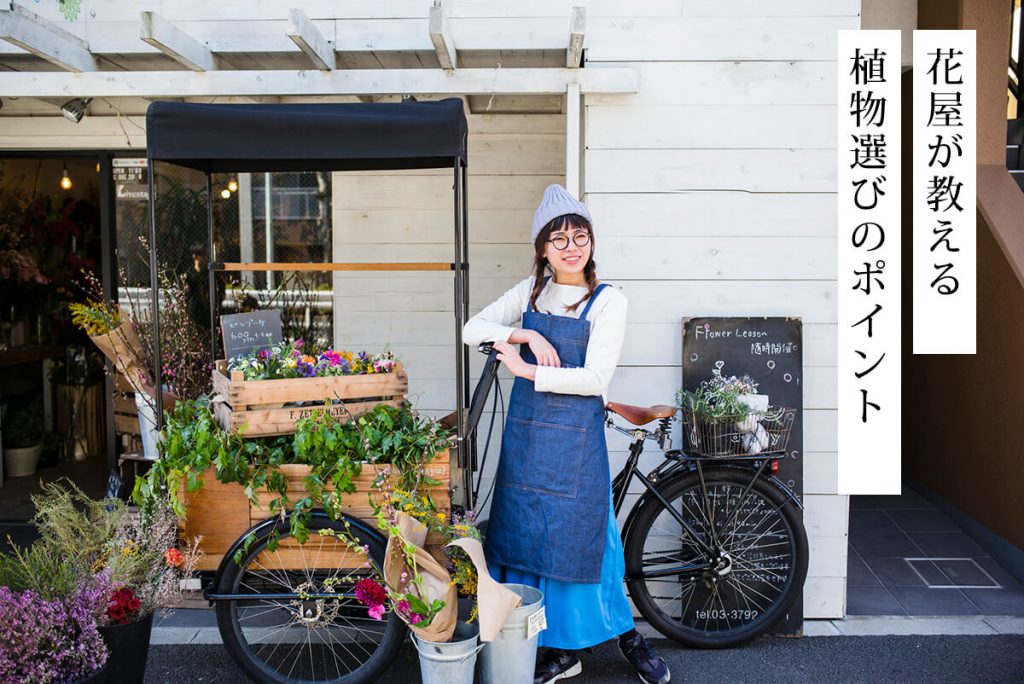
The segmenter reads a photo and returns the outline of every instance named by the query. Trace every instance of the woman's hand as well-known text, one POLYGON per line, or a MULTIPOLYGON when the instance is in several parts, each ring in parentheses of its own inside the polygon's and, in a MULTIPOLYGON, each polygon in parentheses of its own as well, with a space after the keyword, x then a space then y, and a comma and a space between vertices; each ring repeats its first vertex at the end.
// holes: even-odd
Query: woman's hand
POLYGON ((499 352, 496 357, 500 361, 501 361, 512 374, 517 377, 523 377, 532 380, 535 378, 535 372, 536 366, 526 363, 513 345, 503 341, 495 341, 493 347, 499 352))
POLYGON ((560 360, 554 347, 540 333, 530 330, 528 344, 530 348, 537 360, 537 365, 544 366, 560 367, 560 360))

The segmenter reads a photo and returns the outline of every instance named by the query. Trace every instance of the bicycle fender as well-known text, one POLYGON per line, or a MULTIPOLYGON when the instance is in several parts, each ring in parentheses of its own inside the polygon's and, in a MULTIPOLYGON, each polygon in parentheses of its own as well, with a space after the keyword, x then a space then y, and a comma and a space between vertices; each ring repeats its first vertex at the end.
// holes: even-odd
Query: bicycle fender
MULTIPOLYGON (((790 487, 773 474, 768 475, 762 474, 762 477, 776 487, 802 511, 804 506, 801 500, 790 487)), ((681 478, 696 472, 696 465, 691 463, 681 472, 677 470, 665 479, 659 479, 655 487, 659 489, 681 478)), ((752 473, 752 468, 724 463, 716 463, 715 465, 704 468, 705 472, 717 469, 726 469, 752 473)), ((641 497, 639 502, 630 513, 624 530, 628 530, 628 526, 632 521, 633 515, 646 501, 653 500, 649 492, 645 492, 641 497)), ((659 505, 655 499, 655 505, 659 505)))
MULTIPOLYGON (((218 584, 227 564, 233 563, 235 553, 244 547, 245 540, 251 534, 259 536, 282 524, 285 531, 290 528, 287 519, 283 521, 276 516, 262 521, 250 528, 237 539, 225 554, 219 566, 215 577, 214 586, 218 584)), ((347 520, 352 528, 364 535, 375 536, 386 543, 386 539, 379 531, 372 528, 362 521, 343 513, 343 518, 347 520)), ((311 513, 314 519, 330 520, 329 516, 322 510, 318 510, 311 513)))

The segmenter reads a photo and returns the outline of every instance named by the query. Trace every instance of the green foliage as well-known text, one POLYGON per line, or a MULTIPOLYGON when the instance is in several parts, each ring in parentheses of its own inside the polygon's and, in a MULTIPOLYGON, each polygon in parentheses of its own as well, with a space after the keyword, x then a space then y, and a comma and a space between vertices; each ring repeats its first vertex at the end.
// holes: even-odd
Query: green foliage
POLYGON ((31 589, 44 599, 52 601, 69 597, 77 590, 81 578, 85 571, 81 557, 73 555, 69 556, 47 544, 38 542, 27 548, 20 548, 11 544, 12 551, 0 554, 0 586, 6 586, 16 593, 31 589))
MULTIPOLYGON (((260 489, 270 492, 269 508, 272 514, 289 521, 290 534, 301 543, 308 539, 312 510, 322 508, 333 518, 340 516, 342 495, 356 491, 355 483, 364 462, 396 464, 403 485, 437 484, 424 475, 424 466, 437 452, 447 447, 448 432, 430 419, 417 416, 408 404, 400 408, 381 405, 356 421, 339 420, 331 414, 329 403, 296 423, 294 435, 260 439, 247 439, 219 428, 206 399, 179 402, 168 415, 159 446, 161 455, 144 478, 137 479, 132 498, 139 504, 166 496, 178 515, 186 515, 181 487, 194 494, 202 485, 201 474, 213 465, 219 482, 240 484, 251 502, 257 504, 260 489), (308 465, 311 473, 303 480, 307 495, 293 502, 288 496, 287 479, 278 466, 289 463, 308 465)), ((234 557, 238 562, 253 542, 251 535, 234 557)), ((272 550, 277 544, 276 532, 270 542, 272 550)))
POLYGON ((751 409, 746 403, 740 401, 739 397, 756 394, 757 385, 748 374, 740 378, 736 376, 724 377, 719 368, 712 370, 712 378, 702 381, 694 393, 681 389, 676 392, 677 406, 685 413, 716 421, 737 421, 746 418, 751 409))
POLYGON ((31 496, 36 513, 32 521, 36 526, 43 541, 60 555, 70 558, 78 557, 91 567, 99 563, 123 522, 127 512, 124 503, 119 500, 92 500, 71 481, 65 479, 56 483, 42 483, 42 495, 31 496))
POLYGON ((450 431, 444 429, 435 421, 417 414, 409 409, 407 405, 399 408, 382 404, 357 420, 358 430, 361 440, 362 454, 367 461, 374 463, 390 463, 398 466, 400 473, 400 485, 407 489, 416 489, 420 484, 437 485, 437 481, 427 477, 423 471, 425 465, 435 453, 446 448, 450 431))
MULTIPOLYGON (((360 457, 360 434, 349 427, 349 423, 336 420, 332 415, 328 403, 323 410, 315 411, 313 415, 297 422, 294 443, 296 462, 311 466, 311 473, 303 481, 312 501, 319 501, 330 516, 336 518, 341 513, 341 502, 343 494, 356 492, 355 479, 361 472, 362 464, 360 457), (325 491, 329 484, 334 491, 325 491)), ((299 530, 303 535, 299 542, 303 541, 309 530, 299 530)), ((293 524, 293 537, 296 531, 293 524)))

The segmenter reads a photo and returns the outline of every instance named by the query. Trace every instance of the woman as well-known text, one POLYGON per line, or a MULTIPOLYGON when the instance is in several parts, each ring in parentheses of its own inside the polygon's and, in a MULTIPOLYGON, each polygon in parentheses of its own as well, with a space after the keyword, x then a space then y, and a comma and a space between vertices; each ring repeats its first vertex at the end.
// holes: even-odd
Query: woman
POLYGON ((593 258, 594 240, 589 210, 558 184, 547 187, 533 220, 532 237, 535 248, 534 273, 468 321, 462 334, 467 345, 493 341, 500 360, 515 377, 505 429, 485 545, 490 572, 497 581, 537 586, 544 594, 548 628, 540 634, 540 644, 545 647, 537 666, 534 684, 544 684, 579 675, 583 668, 574 650, 585 649, 618 636, 620 649, 645 682, 663 684, 671 680, 668 668, 635 630, 623 583, 625 560, 612 505, 608 458, 604 435, 604 398, 620 356, 626 321, 626 299, 619 291, 598 282, 593 258))

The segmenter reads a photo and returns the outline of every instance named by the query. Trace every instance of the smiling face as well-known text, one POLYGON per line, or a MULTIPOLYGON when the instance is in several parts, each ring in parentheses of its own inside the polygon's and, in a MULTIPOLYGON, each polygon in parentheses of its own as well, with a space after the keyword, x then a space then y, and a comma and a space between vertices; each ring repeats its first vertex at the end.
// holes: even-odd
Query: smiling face
POLYGON ((584 270, 592 256, 593 246, 592 232, 583 219, 577 219, 573 214, 555 219, 550 226, 539 235, 537 247, 543 250, 543 256, 551 267, 555 274, 555 281, 560 284, 587 285, 584 270))

